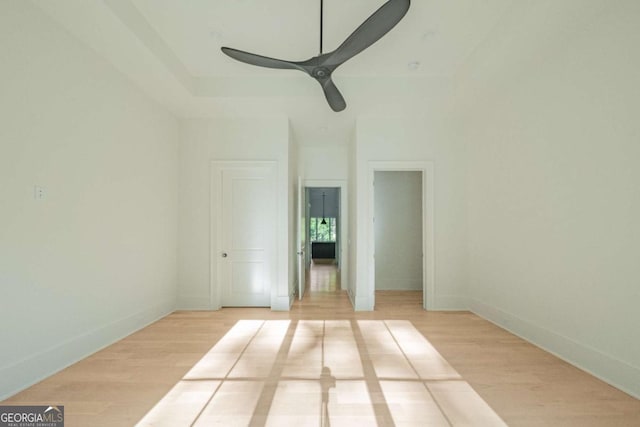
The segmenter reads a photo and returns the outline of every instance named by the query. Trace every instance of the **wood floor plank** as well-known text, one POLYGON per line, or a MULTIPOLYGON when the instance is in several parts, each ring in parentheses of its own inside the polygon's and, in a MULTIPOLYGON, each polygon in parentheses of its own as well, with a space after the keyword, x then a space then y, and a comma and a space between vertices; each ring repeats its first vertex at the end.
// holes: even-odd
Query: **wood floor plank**
POLYGON ((133 426, 149 414, 142 425, 210 425, 213 421, 257 425, 318 425, 318 418, 328 417, 334 425, 422 425, 427 416, 436 424, 498 425, 503 421, 510 426, 640 426, 640 401, 624 393, 469 312, 423 312, 421 292, 376 292, 376 309, 372 312, 354 312, 346 293, 339 289, 339 277, 331 266, 320 266, 303 301, 297 301, 290 312, 273 312, 267 309, 226 308, 215 312, 178 311, 2 402, 6 404, 64 404, 67 426, 133 426), (288 343, 288 356, 278 352, 282 342, 288 343), (268 400, 263 397, 265 389, 271 393, 268 400))

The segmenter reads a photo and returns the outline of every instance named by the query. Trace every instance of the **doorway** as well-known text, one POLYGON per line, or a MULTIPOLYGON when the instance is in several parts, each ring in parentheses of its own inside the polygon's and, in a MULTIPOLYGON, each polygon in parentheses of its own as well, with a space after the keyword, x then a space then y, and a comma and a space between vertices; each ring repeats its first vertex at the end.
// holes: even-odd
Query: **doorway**
POLYGON ((339 267, 340 263, 337 255, 340 253, 340 248, 339 229, 341 220, 340 213, 340 187, 317 187, 315 188, 307 188, 308 214, 306 219, 308 234, 308 239, 310 246, 310 256, 313 263, 320 264, 334 264, 339 267))
POLYGON ((375 183, 374 200, 375 290, 380 291, 423 291, 423 252, 422 171, 375 171, 374 176, 375 183))
POLYGON ((387 162, 371 161, 368 169, 369 191, 365 214, 369 218, 367 229, 369 238, 365 242, 365 250, 369 260, 365 283, 367 284, 366 299, 361 306, 374 310, 376 289, 391 289, 395 286, 407 289, 418 288, 422 295, 422 305, 425 310, 435 309, 434 298, 435 294, 434 219, 434 170, 433 163, 429 161, 393 161, 387 162), (386 219, 390 224, 408 221, 407 211, 411 211, 410 216, 419 218, 419 224, 415 223, 409 230, 392 231, 387 238, 380 230, 386 219), (386 243, 385 239, 391 239, 394 233, 404 233, 405 237, 392 245, 386 243), (388 175, 390 181, 378 183, 377 178, 386 177, 378 172, 401 172, 396 175, 388 175), (389 187, 384 192, 393 196, 385 200, 384 195, 376 191, 378 184, 389 187), (387 208, 386 212, 376 212, 376 203, 382 209, 387 208), (403 206, 398 205, 401 197, 407 204, 403 206), (390 247, 395 247, 395 252, 387 251, 390 247), (389 284, 395 280, 399 285, 389 284), (400 258, 391 260, 400 253, 400 258), (403 270, 397 267, 402 264, 403 270), (407 194, 400 196, 405 190, 407 194), (380 274, 386 268, 386 273, 380 274), (409 192, 408 187, 414 188, 409 192))
MULTIPOLYGON (((313 274, 319 273, 323 276, 345 278, 347 265, 347 252, 346 238, 348 234, 347 213, 347 181, 319 180, 307 180, 303 183, 304 215, 304 236, 302 236, 302 252, 304 260, 304 275, 299 275, 306 282, 298 288, 302 290, 298 297, 302 298, 314 266, 313 274)), ((344 279, 338 279, 337 283, 343 289, 347 290, 348 286, 344 279)), ((331 286, 335 286, 336 281, 331 279, 331 286)))

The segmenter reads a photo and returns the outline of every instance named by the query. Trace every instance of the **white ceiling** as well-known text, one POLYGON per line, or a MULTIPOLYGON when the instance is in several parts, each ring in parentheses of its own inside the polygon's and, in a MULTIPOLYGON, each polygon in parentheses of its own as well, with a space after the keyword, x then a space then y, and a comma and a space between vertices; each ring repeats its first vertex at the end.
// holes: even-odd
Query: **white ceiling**
MULTIPOLYGON (((157 100, 179 115, 185 117, 284 115, 289 116, 295 139, 302 144, 340 144, 351 139, 356 118, 365 114, 426 114, 451 101, 457 75, 476 49, 498 24, 515 0, 414 0, 407 15, 395 28, 378 42, 336 70, 333 77, 347 102, 347 110, 338 114, 330 110, 317 82, 300 72, 253 67, 233 60, 221 53, 220 46, 227 46, 282 59, 305 60, 319 53, 320 0, 43 0, 33 1, 74 34, 88 44, 157 100), (408 65, 413 62, 420 62, 416 70, 408 65)), ((324 0, 324 51, 331 51, 381 5, 385 0, 324 0)))
MULTIPOLYGON (((304 60, 319 54, 320 0, 244 0, 228 1, 194 0, 183 2, 172 0, 132 0, 133 4, 193 76, 207 78, 214 77, 282 73, 268 69, 251 67, 228 58, 219 52, 220 46, 229 46, 273 57, 295 60, 304 60)), ((439 1, 414 0, 409 13, 394 30, 369 49, 340 69, 342 75, 357 76, 366 75, 381 76, 414 74, 407 66, 410 61, 424 61, 424 66, 414 72, 418 74, 451 74, 496 22, 508 0, 473 0, 439 1)), ((367 18, 383 4, 385 0, 324 0, 324 52, 333 50, 367 18)))

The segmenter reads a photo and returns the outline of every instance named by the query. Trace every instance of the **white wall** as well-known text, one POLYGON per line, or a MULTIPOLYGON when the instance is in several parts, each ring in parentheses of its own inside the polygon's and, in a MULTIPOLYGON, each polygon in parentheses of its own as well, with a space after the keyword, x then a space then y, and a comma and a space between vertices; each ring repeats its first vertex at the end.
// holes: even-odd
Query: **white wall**
POLYGON ((339 188, 324 187, 317 187, 315 188, 309 188, 309 198, 308 202, 310 206, 310 216, 319 218, 323 216, 323 210, 326 218, 339 218, 340 214, 340 195, 339 188), (325 197, 323 201, 323 193, 325 197))
MULTIPOLYGON (((475 100, 461 116, 469 149, 469 273, 473 310, 631 393, 640 397, 640 261, 640 89, 640 3, 636 1, 592 2, 583 5, 600 11, 588 19, 582 16, 583 2, 574 2, 575 7, 565 18, 566 25, 549 36, 554 43, 524 44, 517 36, 533 30, 535 24, 503 34, 503 38, 527 47, 527 51, 511 50, 500 55, 500 64, 486 64, 493 71, 482 81, 471 82, 464 90, 475 100)), ((558 17, 560 4, 547 3, 539 15, 558 17)))
POLYGON ((0 400, 172 311, 175 307, 177 270, 177 151, 178 127, 176 119, 148 99, 105 61, 57 26, 27 1, 4 1, 0 3, 0 77, 2 88, 0 99, 0 325, 0 400), (34 200, 34 184, 45 189, 45 198, 34 200))
POLYGON ((422 192, 422 173, 418 171, 376 171, 374 175, 375 184, 374 191, 374 213, 375 221, 374 225, 375 241, 375 290, 423 290, 423 283, 422 192))
POLYGON ((324 146, 304 146, 300 147, 298 156, 299 158, 299 166, 302 177, 306 180, 344 180, 348 179, 348 147, 339 145, 328 145, 324 146))
POLYGON ((464 144, 452 136, 447 115, 431 115, 424 118, 363 117, 358 120, 355 149, 353 153, 355 164, 355 185, 357 193, 354 202, 354 215, 358 220, 355 232, 355 240, 357 245, 356 264, 357 271, 355 295, 355 305, 358 310, 369 310, 373 307, 371 283, 369 270, 372 239, 369 235, 369 220, 374 206, 370 206, 369 169, 371 162, 384 161, 410 162, 421 161, 432 161, 435 169, 435 195, 426 195, 434 198, 435 211, 434 250, 435 266, 434 297, 430 307, 441 310, 467 308, 466 267, 467 258, 466 211, 466 156, 464 144))
POLYGON ((179 226, 179 307, 186 309, 211 309, 210 288, 210 272, 215 277, 215 263, 211 267, 210 238, 216 238, 210 231, 210 166, 212 160, 268 160, 277 162, 277 236, 277 288, 272 290, 272 309, 284 310, 289 308, 290 292, 294 278, 290 276, 290 230, 289 217, 292 180, 289 176, 289 124, 285 117, 274 118, 220 119, 196 119, 183 121, 180 151, 179 226))

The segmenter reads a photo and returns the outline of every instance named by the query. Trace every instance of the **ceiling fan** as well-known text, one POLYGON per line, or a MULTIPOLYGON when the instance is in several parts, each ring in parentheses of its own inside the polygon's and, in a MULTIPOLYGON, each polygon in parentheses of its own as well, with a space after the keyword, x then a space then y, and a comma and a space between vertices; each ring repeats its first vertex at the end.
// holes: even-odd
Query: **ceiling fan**
POLYGON ((263 56, 227 47, 220 48, 224 53, 234 59, 249 64, 269 68, 298 70, 306 73, 320 83, 330 107, 337 112, 346 109, 346 103, 342 95, 331 79, 331 75, 337 67, 375 43, 394 27, 406 14, 410 6, 410 0, 389 0, 384 4, 365 21, 334 51, 327 53, 322 53, 323 0, 321 0, 320 27, 320 54, 308 60, 299 62, 277 59, 263 56))

